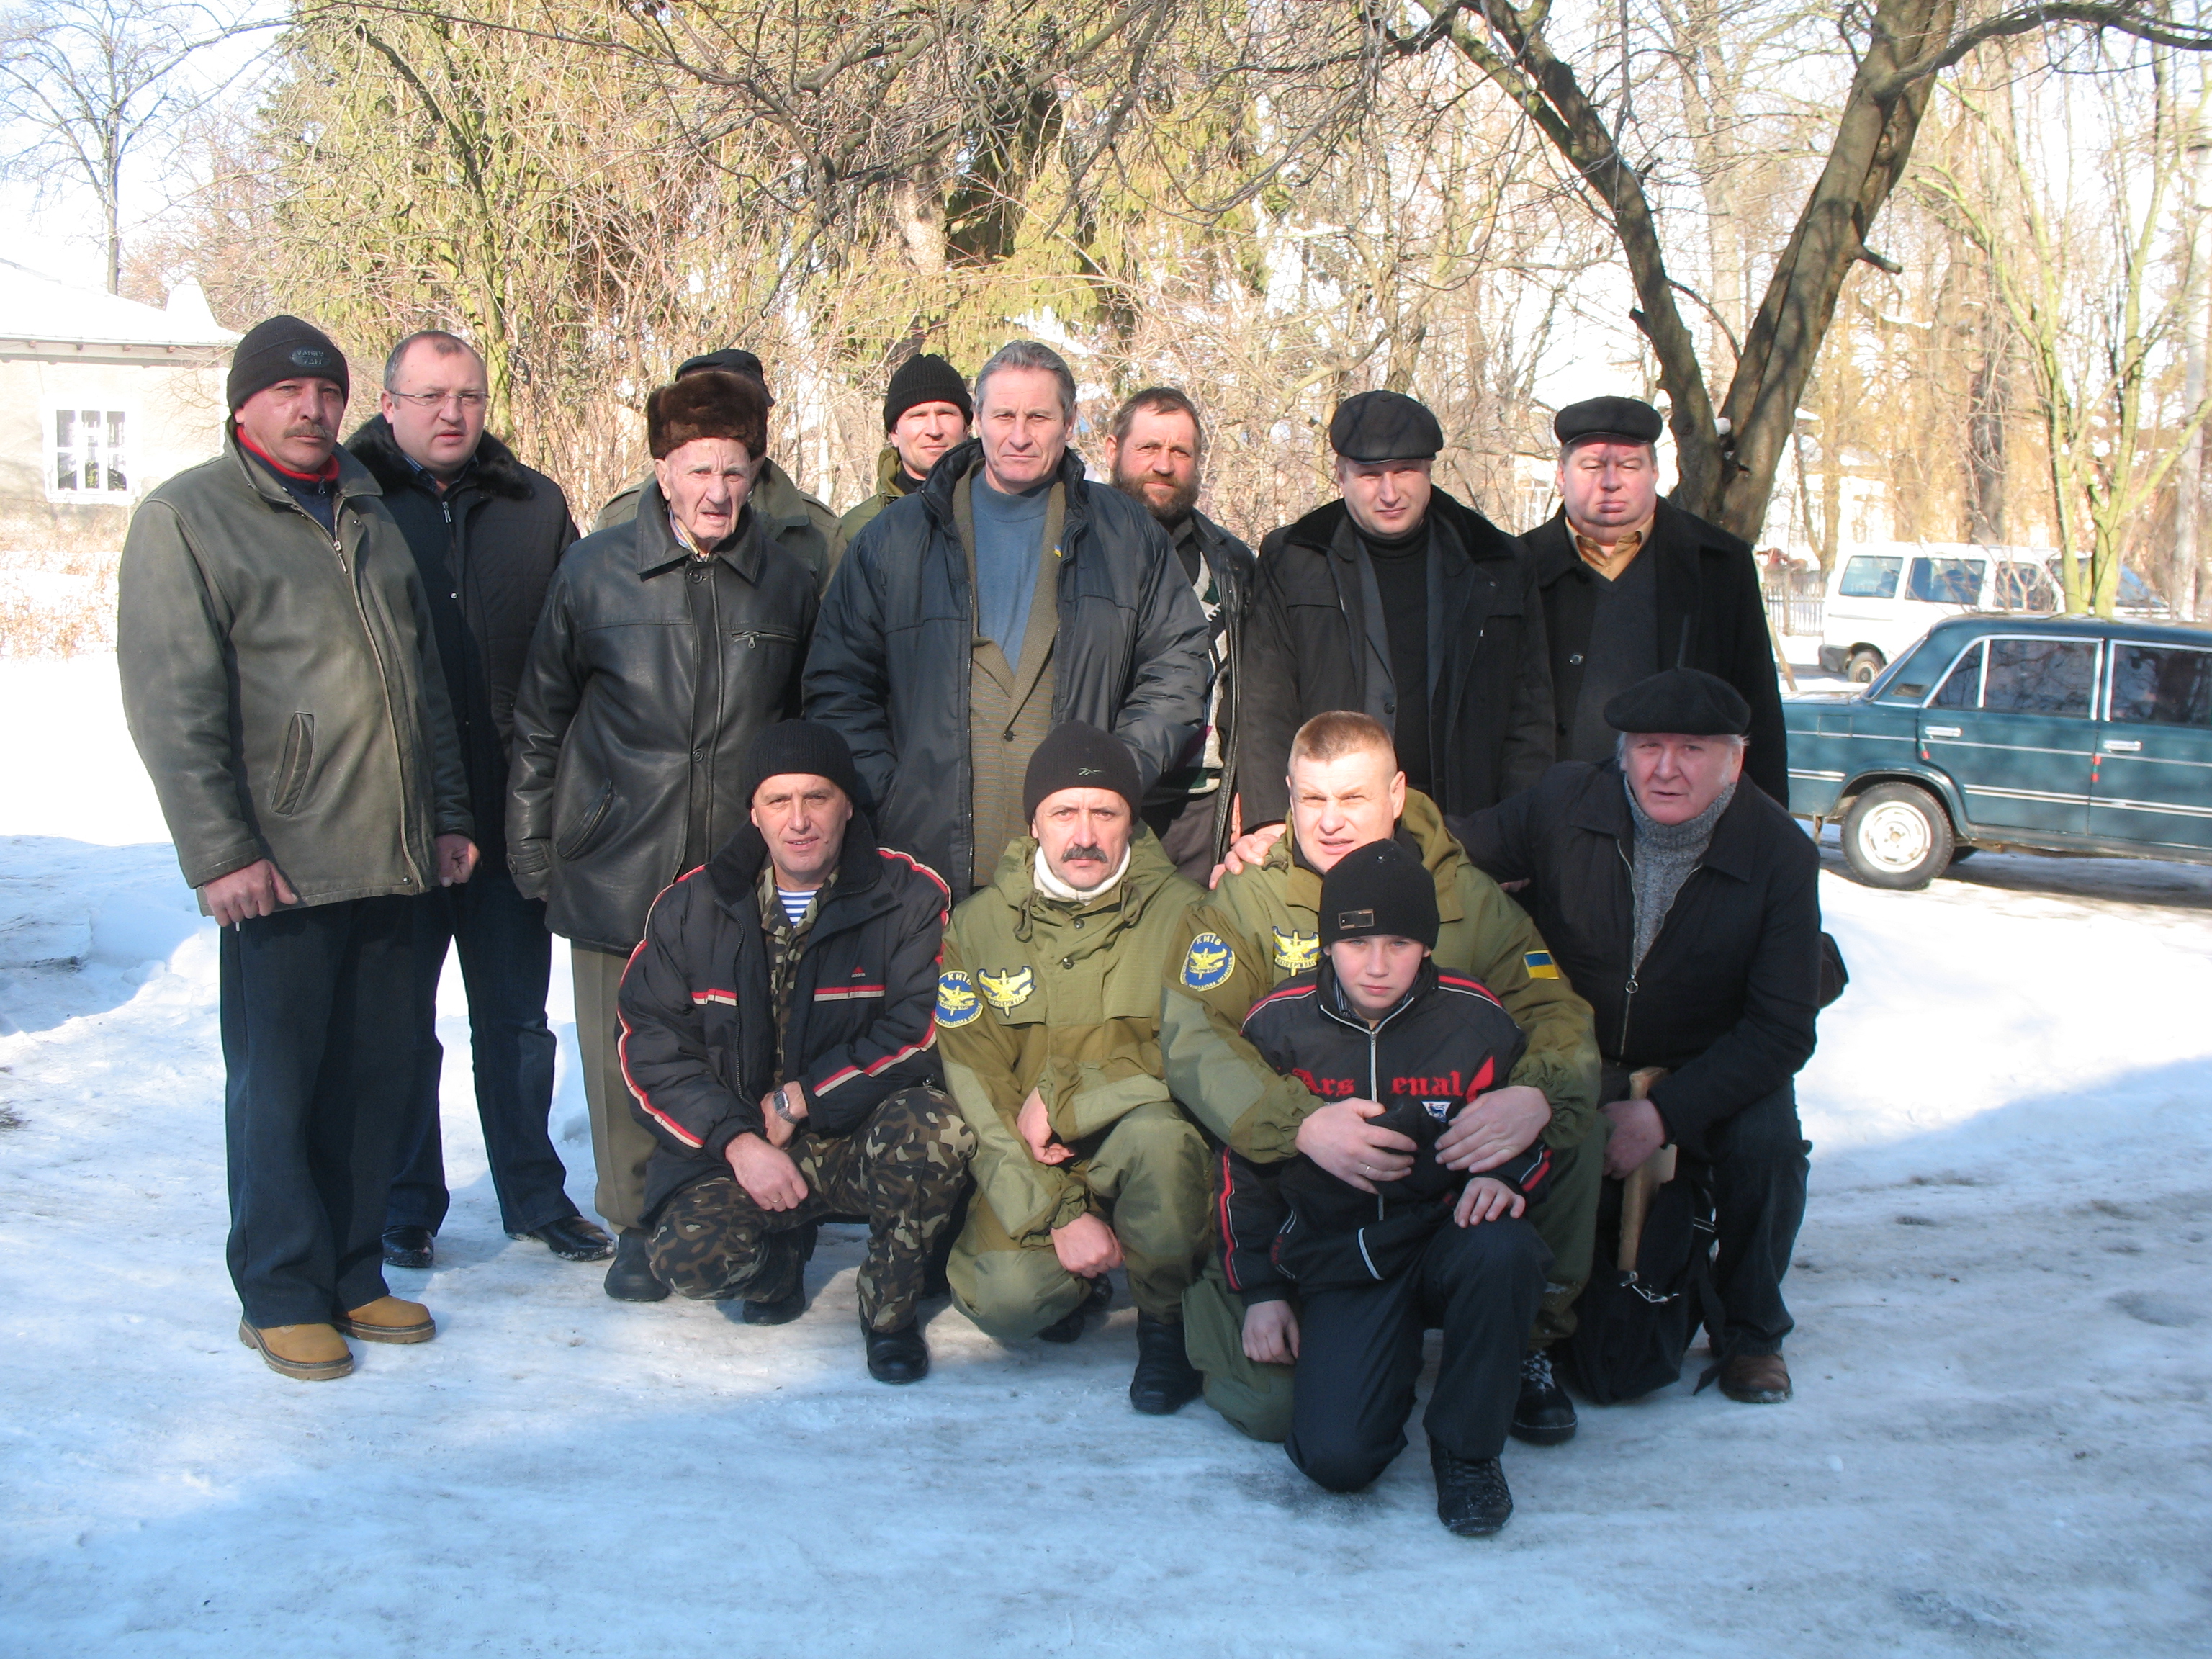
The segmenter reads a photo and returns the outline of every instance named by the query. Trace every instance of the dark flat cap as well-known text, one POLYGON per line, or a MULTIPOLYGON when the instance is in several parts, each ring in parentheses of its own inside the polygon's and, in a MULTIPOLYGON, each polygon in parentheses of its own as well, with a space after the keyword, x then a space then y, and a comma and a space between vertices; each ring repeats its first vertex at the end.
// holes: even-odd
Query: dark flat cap
POLYGON ((1611 396, 1587 399, 1560 409, 1553 422, 1555 435, 1563 446, 1585 439, 1600 438, 1656 444, 1663 432, 1663 420, 1653 406, 1636 398, 1611 396))
POLYGON ((1607 702, 1602 714, 1608 726, 1625 733, 1670 733, 1697 736, 1745 735, 1752 715, 1747 702, 1735 688, 1717 676, 1695 669, 1679 667, 1656 673, 1620 692, 1607 702))
POLYGON ((1328 432, 1333 450, 1342 459, 1362 463, 1433 458, 1443 448, 1443 435, 1436 417, 1425 405, 1402 393, 1379 390, 1358 394, 1342 402, 1334 412, 1328 432))
MULTIPOLYGON (((699 370, 717 369, 744 375, 759 383, 766 390, 764 374, 761 362, 756 354, 743 349, 732 347, 699 355, 686 360, 678 366, 675 378, 679 380, 699 370)), ((775 401, 771 394, 766 400, 771 407, 775 401)))

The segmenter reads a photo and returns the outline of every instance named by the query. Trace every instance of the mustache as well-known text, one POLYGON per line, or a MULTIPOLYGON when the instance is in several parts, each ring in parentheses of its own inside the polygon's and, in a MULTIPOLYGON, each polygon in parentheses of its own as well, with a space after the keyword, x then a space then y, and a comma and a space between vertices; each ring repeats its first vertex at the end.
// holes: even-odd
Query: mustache
POLYGON ((1063 861, 1095 861, 1103 863, 1110 861, 1104 848, 1094 843, 1075 843, 1066 848, 1061 855, 1063 861))

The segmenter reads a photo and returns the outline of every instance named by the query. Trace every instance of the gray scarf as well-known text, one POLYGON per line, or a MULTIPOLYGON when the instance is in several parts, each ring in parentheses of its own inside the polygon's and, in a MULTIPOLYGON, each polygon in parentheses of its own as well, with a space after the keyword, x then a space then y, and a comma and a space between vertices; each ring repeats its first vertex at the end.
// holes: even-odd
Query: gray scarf
POLYGON ((1730 803, 1737 784, 1731 782, 1701 814, 1678 825, 1660 824, 1645 813, 1623 776, 1634 823, 1634 847, 1632 872, 1635 905, 1635 942, 1631 975, 1639 969, 1680 890, 1709 845, 1718 819, 1730 803))

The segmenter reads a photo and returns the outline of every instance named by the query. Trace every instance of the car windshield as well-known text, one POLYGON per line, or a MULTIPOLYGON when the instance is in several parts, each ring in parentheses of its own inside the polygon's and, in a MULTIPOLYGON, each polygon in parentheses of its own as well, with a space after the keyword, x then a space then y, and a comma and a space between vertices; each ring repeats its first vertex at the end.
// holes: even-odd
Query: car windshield
POLYGON ((1922 557, 1912 561, 1906 597, 1918 601, 1971 606, 1978 604, 1986 565, 1982 560, 1922 557))
POLYGON ((1927 696, 1936 675, 1940 674, 1958 647, 1958 637, 1954 632, 1940 637, 1930 635, 1882 672, 1869 687, 1865 694, 1871 700, 1919 705, 1927 696))

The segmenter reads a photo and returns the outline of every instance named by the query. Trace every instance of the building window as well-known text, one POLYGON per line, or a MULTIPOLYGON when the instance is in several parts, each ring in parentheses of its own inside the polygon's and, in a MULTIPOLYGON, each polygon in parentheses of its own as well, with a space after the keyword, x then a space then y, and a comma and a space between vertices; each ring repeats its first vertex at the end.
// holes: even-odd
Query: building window
POLYGON ((125 410, 59 407, 52 410, 48 429, 51 440, 49 495, 57 501, 80 501, 126 499, 130 495, 132 471, 126 439, 130 422, 125 410))

